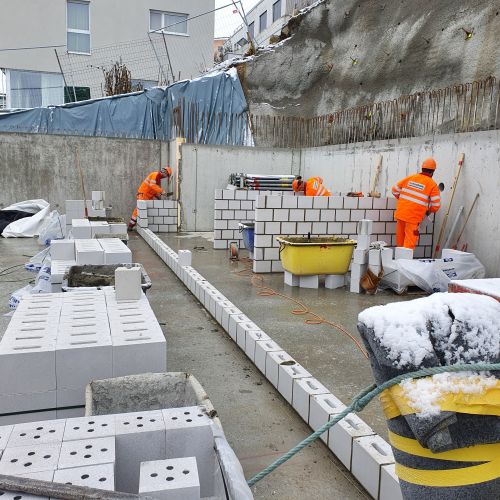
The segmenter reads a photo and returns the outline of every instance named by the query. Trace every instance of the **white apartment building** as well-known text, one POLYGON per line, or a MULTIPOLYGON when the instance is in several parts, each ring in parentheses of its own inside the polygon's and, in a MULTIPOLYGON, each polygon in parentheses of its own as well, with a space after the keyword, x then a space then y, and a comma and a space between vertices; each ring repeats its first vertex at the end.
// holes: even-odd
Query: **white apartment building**
MULTIPOLYGON (((250 11, 246 13, 246 19, 248 27, 248 32, 256 46, 264 46, 268 44, 271 36, 280 34, 281 30, 286 24, 294 12, 307 6, 313 3, 316 0, 260 0, 250 11)), ((249 45, 246 25, 241 24, 229 38, 225 44, 224 49, 226 60, 242 54, 248 50, 249 45)))
POLYGON ((212 64, 213 58, 214 15, 214 0, 0 0, 0 69, 4 82, 7 108, 27 108, 59 104, 76 100, 100 97, 104 95, 104 71, 121 59, 131 73, 132 82, 143 88, 198 76, 204 68, 212 64))

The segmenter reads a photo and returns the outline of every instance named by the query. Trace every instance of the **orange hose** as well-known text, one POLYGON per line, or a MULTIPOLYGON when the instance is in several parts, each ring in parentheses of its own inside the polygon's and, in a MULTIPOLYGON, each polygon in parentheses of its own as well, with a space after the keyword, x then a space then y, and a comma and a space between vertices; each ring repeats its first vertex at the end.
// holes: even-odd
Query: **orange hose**
POLYGON ((303 321, 308 325, 319 325, 324 324, 338 330, 352 341, 360 352, 368 359, 368 354, 359 341, 342 325, 328 320, 313 312, 302 302, 288 295, 278 292, 270 287, 265 285, 263 277, 254 273, 252 269, 253 261, 248 258, 239 258, 245 264, 245 268, 238 271, 233 271, 233 273, 241 277, 249 277, 252 285, 260 291, 256 292, 258 296, 266 297, 277 296, 296 304, 298 308, 292 309, 291 314, 299 316, 310 316, 303 321))

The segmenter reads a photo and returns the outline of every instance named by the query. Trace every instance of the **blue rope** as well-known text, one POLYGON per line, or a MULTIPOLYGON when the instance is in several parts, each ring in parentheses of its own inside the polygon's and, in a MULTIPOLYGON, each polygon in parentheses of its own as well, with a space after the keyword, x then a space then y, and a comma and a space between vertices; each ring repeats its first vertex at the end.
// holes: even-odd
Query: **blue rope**
POLYGON ((359 412, 364 409, 373 398, 380 394, 385 390, 397 384, 406 379, 415 379, 448 372, 487 371, 495 371, 500 370, 500 363, 478 363, 476 364, 460 364, 449 366, 444 366, 424 368, 417 371, 399 375, 388 381, 378 386, 374 384, 366 388, 354 398, 350 405, 337 415, 282 456, 253 477, 248 481, 248 485, 252 486, 265 477, 317 439, 324 433, 350 413, 355 412, 359 412))

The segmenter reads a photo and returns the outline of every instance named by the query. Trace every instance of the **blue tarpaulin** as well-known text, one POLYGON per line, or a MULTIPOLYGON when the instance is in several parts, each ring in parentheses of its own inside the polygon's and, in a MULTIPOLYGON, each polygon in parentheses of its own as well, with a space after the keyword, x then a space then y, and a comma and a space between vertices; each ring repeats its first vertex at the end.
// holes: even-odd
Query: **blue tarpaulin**
POLYGON ((247 131, 245 121, 239 118, 246 116, 247 106, 245 97, 235 68, 226 72, 205 76, 192 80, 177 82, 165 88, 159 87, 134 93, 57 106, 31 109, 0 115, 0 132, 12 132, 134 138, 170 140, 176 137, 173 114, 177 113, 175 123, 181 126, 182 134, 195 142, 211 144, 244 144, 247 131))

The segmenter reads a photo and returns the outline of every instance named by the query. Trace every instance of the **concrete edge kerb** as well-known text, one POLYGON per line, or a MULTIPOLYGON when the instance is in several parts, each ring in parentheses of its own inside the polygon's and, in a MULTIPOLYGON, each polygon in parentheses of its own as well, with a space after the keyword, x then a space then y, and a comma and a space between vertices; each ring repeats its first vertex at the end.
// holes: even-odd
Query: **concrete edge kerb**
MULTIPOLYGON (((280 392, 306 423, 315 430, 321 426, 312 422, 323 419, 321 425, 327 422, 339 410, 333 407, 328 410, 322 405, 314 404, 314 416, 311 401, 316 402, 315 395, 324 399, 330 394, 335 402, 340 400, 308 372, 300 373, 289 373, 281 363, 289 364, 289 360, 295 360, 244 314, 190 265, 179 265, 179 256, 168 245, 149 229, 139 227, 136 231, 176 275, 243 351, 274 387, 280 392), (222 311, 226 311, 229 320, 224 322, 224 315, 222 311), (284 395, 282 387, 287 387, 284 395), (244 333, 245 343, 241 338, 244 333)), ((322 439, 328 447, 364 487, 371 496, 378 500, 400 500, 403 496, 395 496, 395 492, 399 492, 398 480, 395 474, 384 474, 385 484, 381 481, 383 469, 394 466, 394 459, 390 445, 373 431, 362 419, 356 415, 348 416, 328 431, 328 437, 322 439), (378 447, 364 446, 365 454, 352 453, 360 448, 359 444, 368 436, 378 447), (385 459, 381 460, 380 449, 385 450, 385 459)), ((296 366, 301 367, 296 361, 296 366)))

